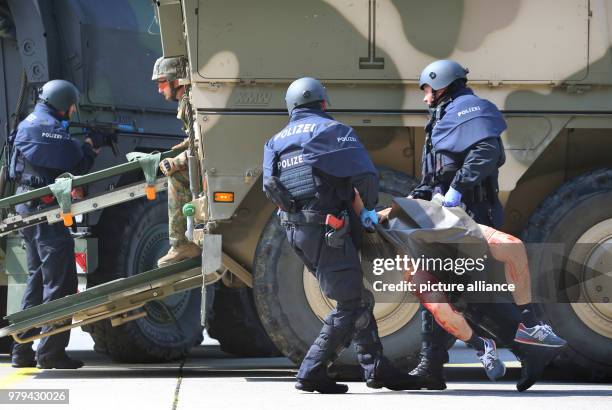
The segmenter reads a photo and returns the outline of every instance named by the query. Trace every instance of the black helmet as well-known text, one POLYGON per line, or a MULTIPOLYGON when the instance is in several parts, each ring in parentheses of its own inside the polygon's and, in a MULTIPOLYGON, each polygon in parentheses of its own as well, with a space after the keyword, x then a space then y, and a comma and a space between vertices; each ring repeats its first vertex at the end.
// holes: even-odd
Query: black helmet
POLYGON ((39 94, 39 101, 40 101, 52 107, 59 112, 67 112, 72 104, 78 105, 79 99, 79 91, 72 83, 64 80, 56 79, 57 80, 52 80, 44 84, 39 94))

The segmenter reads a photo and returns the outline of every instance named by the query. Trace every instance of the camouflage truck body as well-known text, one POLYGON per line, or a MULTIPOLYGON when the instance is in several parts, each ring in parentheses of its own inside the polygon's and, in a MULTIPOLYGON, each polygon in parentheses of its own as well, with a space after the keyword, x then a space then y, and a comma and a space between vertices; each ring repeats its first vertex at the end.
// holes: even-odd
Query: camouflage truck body
MULTIPOLYGON (((276 225, 272 209, 261 190, 262 145, 288 122, 284 99, 286 87, 293 79, 306 75, 322 79, 331 99, 330 114, 355 128, 381 172, 381 182, 392 195, 409 189, 409 176, 418 180, 425 125, 428 117, 417 82, 419 71, 434 59, 454 59, 470 69, 469 84, 478 95, 495 103, 503 112, 509 126, 502 136, 508 157, 500 176, 500 195, 505 207, 505 230, 534 242, 562 242, 570 255, 578 242, 593 245, 577 257, 587 266, 610 267, 605 250, 612 231, 612 213, 609 209, 612 161, 612 2, 608 0, 554 0, 479 1, 475 0, 430 2, 382 0, 273 1, 160 0, 157 5, 164 56, 188 56, 191 85, 190 93, 201 147, 201 172, 209 203, 208 232, 223 234, 223 249, 255 276, 254 299, 266 330, 281 351, 296 361, 317 332, 318 321, 331 306, 307 272, 293 258, 276 225), (215 202, 215 192, 234 192, 234 202, 215 202), (287 276, 298 278, 287 284, 287 276)), ((612 353, 612 306, 597 285, 585 290, 589 297, 588 303, 543 308, 543 313, 573 346, 567 358, 594 371, 610 370, 612 353)), ((386 350, 399 362, 401 356, 413 358, 419 342, 414 309, 400 302, 376 307, 386 350)))

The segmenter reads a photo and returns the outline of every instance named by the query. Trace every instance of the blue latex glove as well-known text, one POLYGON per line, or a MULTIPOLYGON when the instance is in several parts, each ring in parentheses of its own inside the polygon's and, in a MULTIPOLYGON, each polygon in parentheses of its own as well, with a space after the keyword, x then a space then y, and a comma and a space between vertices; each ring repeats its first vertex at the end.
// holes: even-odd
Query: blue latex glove
POLYGON ((443 206, 448 207, 452 207, 459 206, 461 202, 461 193, 454 189, 455 188, 450 187, 444 197, 443 206))
POLYGON ((375 225, 378 224, 378 215, 375 210, 368 210, 365 208, 363 208, 360 214, 360 220, 361 222, 363 227, 367 228, 371 228, 375 225))

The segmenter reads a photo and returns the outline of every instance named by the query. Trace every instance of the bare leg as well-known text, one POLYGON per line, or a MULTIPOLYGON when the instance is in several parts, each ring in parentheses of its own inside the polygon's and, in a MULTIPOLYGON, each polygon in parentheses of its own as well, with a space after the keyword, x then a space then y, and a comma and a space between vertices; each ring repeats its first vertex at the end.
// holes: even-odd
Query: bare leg
MULTIPOLYGON (((416 292, 417 296, 425 308, 431 312, 438 324, 443 327, 446 331, 462 341, 469 341, 473 335, 473 331, 463 316, 452 308, 446 296, 443 292, 416 292)), ((410 280, 419 286, 422 282, 424 284, 428 282, 433 283, 440 282, 437 278, 428 272, 422 271, 418 271, 413 275, 409 274, 405 275, 406 280, 410 280)))
POLYGON ((507 282, 515 285, 515 290, 513 293, 513 297, 517 305, 523 305, 531 303, 531 291, 530 274, 526 249, 522 241, 513 236, 484 225, 479 225, 489 245, 492 256, 497 260, 504 263, 505 269, 505 274, 507 282))

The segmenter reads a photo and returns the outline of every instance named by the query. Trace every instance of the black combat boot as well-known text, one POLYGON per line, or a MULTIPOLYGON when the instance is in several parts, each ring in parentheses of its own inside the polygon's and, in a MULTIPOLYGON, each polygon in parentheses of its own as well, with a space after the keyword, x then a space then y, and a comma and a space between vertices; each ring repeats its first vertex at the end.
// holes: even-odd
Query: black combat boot
POLYGON ((525 391, 535 384, 541 377, 546 367, 556 356, 560 354, 564 348, 540 346, 536 346, 515 342, 512 347, 511 350, 521 362, 521 375, 517 382, 516 387, 519 392, 525 391))
POLYGON ((11 363, 12 367, 16 368, 20 368, 35 367, 37 363, 35 357, 35 353, 31 346, 32 346, 32 343, 20 344, 14 343, 11 352, 11 363))
POLYGON ((22 356, 12 355, 11 358, 11 366, 15 368, 24 368, 35 367, 37 364, 36 360, 34 356, 35 355, 27 356, 22 356))
POLYGON ((374 371, 367 375, 366 384, 369 388, 378 389, 385 387, 387 389, 396 391, 403 390, 418 390, 425 387, 423 378, 403 372, 393 366, 387 358, 382 355, 375 359, 374 371))
POLYGON ((447 338, 445 332, 434 320, 430 312, 423 308, 421 312, 422 324, 422 346, 420 356, 420 361, 416 368, 409 373, 412 376, 419 377, 423 388, 430 390, 446 390, 446 386, 443 369, 444 364, 449 361, 446 345, 447 338))
POLYGON ((342 394, 348 392, 348 386, 344 384, 337 383, 331 379, 325 380, 314 381, 301 379, 298 379, 295 385, 295 389, 307 392, 318 392, 322 394, 342 394))
POLYGON ((38 362, 36 367, 40 369, 77 369, 83 366, 85 364, 80 360, 71 358, 64 353, 53 357, 48 357, 38 358, 38 362))

